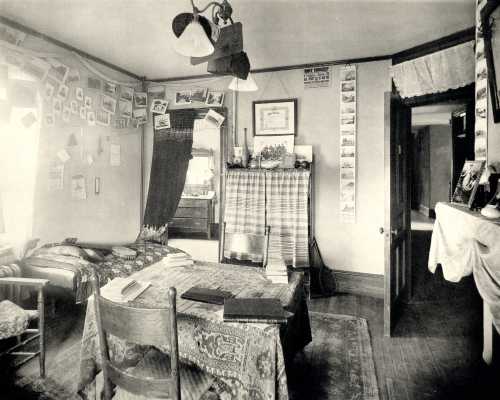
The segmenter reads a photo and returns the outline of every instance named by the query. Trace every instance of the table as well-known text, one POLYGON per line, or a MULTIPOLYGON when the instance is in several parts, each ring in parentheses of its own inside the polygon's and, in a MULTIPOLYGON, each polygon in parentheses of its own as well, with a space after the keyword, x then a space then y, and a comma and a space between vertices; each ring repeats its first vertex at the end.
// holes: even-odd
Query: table
MULTIPOLYGON (((167 303, 167 288, 175 285, 178 293, 178 309, 179 352, 182 361, 196 365, 206 372, 228 381, 234 386, 235 400, 243 398, 287 400, 288 396, 285 363, 293 353, 311 341, 311 334, 307 306, 302 288, 303 274, 296 272, 292 273, 288 284, 272 284, 258 268, 196 261, 192 266, 169 266, 163 260, 133 274, 132 278, 152 282, 152 286, 132 303, 142 307, 165 307, 167 303), (295 314, 283 325, 265 324, 229 323, 221 321, 223 306, 208 304, 181 299, 179 295, 194 285, 229 290, 238 297, 272 297, 280 299, 285 309, 295 314)), ((87 393, 101 367, 92 297, 88 303, 81 350, 79 391, 83 396, 87 393)), ((133 366, 139 361, 146 350, 136 345, 120 342, 118 338, 110 337, 110 347, 114 361, 122 365, 133 366)), ((168 353, 167 347, 158 350, 168 353)))
POLYGON ((428 265, 431 272, 435 271, 437 264, 441 264, 444 278, 453 282, 457 282, 463 277, 472 274, 479 292, 483 300, 484 324, 484 333, 483 359, 488 363, 492 363, 493 353, 494 332, 493 325, 500 334, 500 221, 487 219, 477 212, 471 211, 465 206, 439 202, 436 206, 436 220, 434 226, 431 243, 428 265))

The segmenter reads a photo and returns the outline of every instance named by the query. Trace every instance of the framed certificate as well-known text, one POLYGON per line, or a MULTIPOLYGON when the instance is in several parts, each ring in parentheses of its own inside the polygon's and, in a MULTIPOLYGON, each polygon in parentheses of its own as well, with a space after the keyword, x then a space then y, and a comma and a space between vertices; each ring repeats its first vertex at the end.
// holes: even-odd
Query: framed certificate
POLYGON ((253 122, 254 136, 260 136, 265 135, 269 136, 282 135, 297 135, 297 99, 285 99, 281 100, 253 101, 253 122))

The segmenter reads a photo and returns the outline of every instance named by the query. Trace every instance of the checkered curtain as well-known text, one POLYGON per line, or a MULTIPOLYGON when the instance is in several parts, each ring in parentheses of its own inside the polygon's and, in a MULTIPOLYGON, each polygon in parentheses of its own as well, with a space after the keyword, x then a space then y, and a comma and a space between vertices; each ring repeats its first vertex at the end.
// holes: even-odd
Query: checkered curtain
POLYGON ((308 203, 309 181, 310 171, 303 170, 266 171, 266 224, 270 226, 269 258, 281 257, 287 265, 295 267, 304 267, 309 266, 308 223, 308 203))
POLYGON ((246 233, 263 235, 265 232, 265 171, 235 170, 228 170, 226 177, 225 212, 226 231, 236 233, 246 233))

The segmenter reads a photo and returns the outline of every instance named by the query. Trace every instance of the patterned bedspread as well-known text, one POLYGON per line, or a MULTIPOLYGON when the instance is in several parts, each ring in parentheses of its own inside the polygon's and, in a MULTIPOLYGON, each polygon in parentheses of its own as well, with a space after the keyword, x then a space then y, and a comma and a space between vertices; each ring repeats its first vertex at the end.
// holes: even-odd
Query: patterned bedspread
POLYGON ((102 286, 111 280, 116 277, 128 277, 133 273, 139 271, 160 260, 171 252, 180 252, 180 250, 159 244, 152 243, 148 243, 146 248, 141 244, 134 244, 127 246, 137 251, 137 257, 128 261, 111 253, 106 256, 103 261, 97 262, 91 262, 81 258, 66 255, 50 254, 40 254, 23 259, 23 263, 35 267, 63 269, 74 273, 76 282, 75 293, 75 299, 77 303, 85 302, 92 293, 90 281, 91 273, 92 269, 96 269, 102 286))
MULTIPOLYGON (((153 266, 133 274, 133 278, 152 282, 152 286, 136 299, 134 304, 144 307, 164 307, 168 304, 167 295, 168 287, 176 286, 178 294, 178 313, 179 351, 182 361, 196 365, 204 371, 216 376, 230 388, 231 400, 248 399, 288 399, 285 363, 288 353, 303 347, 312 340, 306 303, 303 293, 301 273, 293 273, 288 284, 271 284, 259 269, 225 264, 198 262, 191 266, 168 266, 160 261, 153 266), (222 322, 223 306, 202 303, 181 299, 179 295, 194 285, 230 291, 238 297, 277 297, 286 309, 293 314, 285 325, 222 322)), ((101 367, 93 302, 92 297, 88 303, 84 330, 82 338, 79 391, 84 397, 92 390, 95 378, 101 367)), ((110 352, 114 362, 124 367, 134 366, 148 349, 109 336, 110 352)), ((166 347, 158 350, 168 353, 170 348, 166 347)), ((107 288, 103 288, 104 296, 107 288)))

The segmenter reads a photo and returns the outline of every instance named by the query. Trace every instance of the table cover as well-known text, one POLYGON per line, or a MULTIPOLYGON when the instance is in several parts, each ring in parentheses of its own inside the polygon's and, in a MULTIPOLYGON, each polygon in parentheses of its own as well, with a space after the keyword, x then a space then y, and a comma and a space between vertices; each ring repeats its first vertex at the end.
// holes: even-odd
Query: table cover
MULTIPOLYGON (((204 371, 222 378, 231 385, 233 399, 288 399, 288 394, 285 367, 285 357, 310 342, 311 336, 308 314, 302 287, 303 273, 292 273, 289 284, 273 284, 265 278, 261 270, 255 268, 197 261, 193 266, 168 266, 164 259, 151 266, 133 274, 132 278, 152 282, 152 286, 132 303, 142 307, 164 307, 168 304, 167 295, 168 286, 176 286, 178 294, 178 316, 179 352, 182 361, 196 365, 204 371), (270 324, 230 323, 222 321, 223 306, 208 304, 181 299, 180 295, 194 285, 230 291, 238 297, 277 297, 285 308, 294 313, 285 325, 270 324)), ((93 304, 93 298, 89 298, 86 319, 82 338, 79 393, 86 398, 101 364, 93 304)), ((110 352, 114 362, 126 367, 135 365, 148 349, 110 337, 110 352)), ((169 349, 165 347, 158 350, 168 353, 169 349)))

